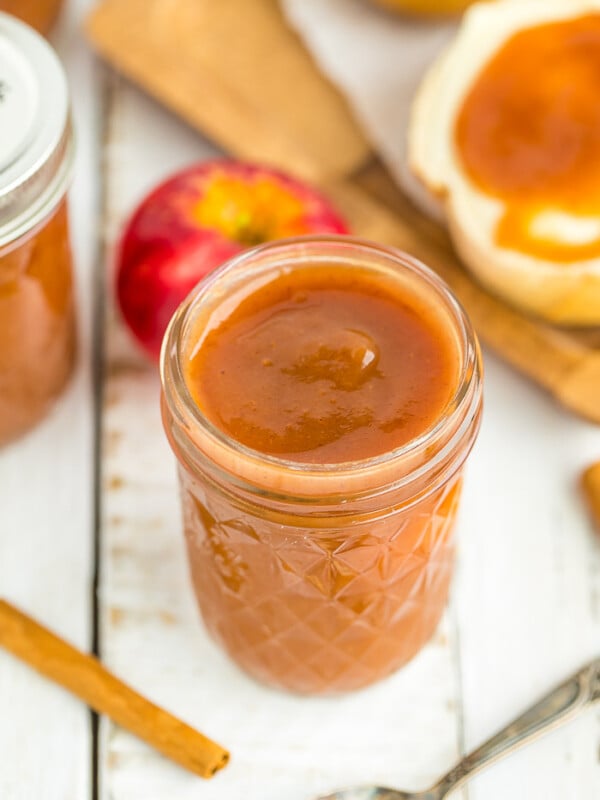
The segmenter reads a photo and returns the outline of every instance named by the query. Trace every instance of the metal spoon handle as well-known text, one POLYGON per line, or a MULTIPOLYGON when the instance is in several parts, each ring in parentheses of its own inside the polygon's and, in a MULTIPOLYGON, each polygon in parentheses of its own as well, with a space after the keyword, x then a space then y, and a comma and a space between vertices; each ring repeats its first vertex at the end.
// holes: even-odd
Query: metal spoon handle
POLYGON ((522 745, 535 739, 572 717, 584 708, 600 698, 600 659, 597 659, 549 693, 528 710, 467 756, 454 768, 440 780, 432 790, 432 795, 442 800, 452 791, 456 789, 475 773, 481 770, 522 745))

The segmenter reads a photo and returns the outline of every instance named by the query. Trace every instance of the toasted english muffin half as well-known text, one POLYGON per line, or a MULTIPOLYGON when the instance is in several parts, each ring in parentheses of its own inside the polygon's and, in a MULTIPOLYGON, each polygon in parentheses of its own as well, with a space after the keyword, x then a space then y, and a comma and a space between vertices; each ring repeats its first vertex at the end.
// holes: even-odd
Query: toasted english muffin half
MULTIPOLYGON (((587 69, 585 58, 597 58, 594 43, 600 44, 600 0, 499 0, 474 6, 468 11, 453 42, 429 69, 414 99, 408 133, 408 159, 411 170, 440 203, 454 244, 465 264, 485 287, 515 306, 555 323, 580 326, 600 325, 600 182, 583 203, 577 194, 575 182, 570 187, 564 175, 545 177, 556 161, 551 158, 551 146, 562 155, 561 143, 554 141, 550 123, 570 104, 569 95, 582 81, 563 79, 572 58, 576 76, 584 75, 586 81, 598 81, 589 103, 600 104, 600 70, 587 69), (506 92, 523 93, 523 128, 514 141, 504 134, 501 157, 495 167, 498 186, 478 180, 467 160, 457 134, 476 89, 480 102, 482 125, 494 135, 507 107, 518 107, 506 92), (552 27, 554 55, 534 74, 525 70, 535 63, 535 52, 527 53, 525 37, 519 39, 523 60, 523 75, 519 75, 519 58, 514 64, 514 80, 504 82, 500 74, 497 109, 493 104, 497 95, 483 90, 480 83, 492 66, 496 71, 509 57, 517 35, 537 31, 539 45, 549 26, 561 26, 569 20, 577 20, 577 26, 590 29, 586 52, 584 42, 580 53, 575 32, 562 52, 558 27, 552 27), (503 179, 501 167, 505 161, 508 173, 523 162, 524 155, 536 162, 541 159, 539 188, 534 168, 523 182, 523 193, 518 193, 519 174, 503 179), (518 213, 518 237, 511 239, 498 235, 510 214, 518 213), (550 186, 547 202, 542 198, 545 185, 550 186), (547 109, 536 110, 541 100, 548 103, 547 109), (541 141, 538 152, 535 148, 536 135, 541 141)), ((600 124, 596 131, 593 111, 573 123, 595 127, 584 132, 587 149, 598 138, 598 169, 600 173, 600 124)), ((564 146, 578 165, 577 180, 582 181, 582 171, 572 126, 568 125, 564 146)), ((475 162, 488 148, 485 140, 473 149, 475 162)), ((463 129, 477 133, 471 116, 463 129)), ((592 185, 591 175, 583 182, 592 185)))

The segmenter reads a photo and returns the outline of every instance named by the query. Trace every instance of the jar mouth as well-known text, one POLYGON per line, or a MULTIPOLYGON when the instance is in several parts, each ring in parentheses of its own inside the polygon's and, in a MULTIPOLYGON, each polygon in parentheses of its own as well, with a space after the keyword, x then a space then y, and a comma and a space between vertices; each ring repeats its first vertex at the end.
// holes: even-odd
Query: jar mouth
MULTIPOLYGON (((239 467, 240 459, 289 476, 313 478, 325 484, 353 482, 358 486, 361 477, 370 473, 389 472, 386 467, 408 461, 415 464, 432 449, 441 458, 464 437, 464 424, 470 425, 478 415, 481 402, 481 372, 479 348, 472 326, 462 306, 439 276, 415 258, 393 248, 358 238, 339 235, 308 235, 271 242, 246 250, 228 261, 199 283, 175 313, 163 340, 160 365, 162 386, 166 405, 176 424, 182 427, 194 442, 194 431, 201 432, 203 438, 215 444, 221 452, 230 452, 239 467), (201 304, 208 299, 222 281, 235 270, 272 256, 271 269, 290 265, 290 256, 298 265, 310 257, 308 250, 316 252, 315 261, 330 261, 335 250, 339 263, 367 265, 374 253, 396 271, 400 268, 410 273, 442 301, 452 321, 461 357, 461 363, 454 393, 439 418, 420 434, 399 447, 377 455, 357 460, 315 463, 298 461, 255 450, 232 438, 206 416, 193 398, 184 375, 182 357, 186 350, 187 323, 201 304)), ((396 476, 395 485, 417 478, 421 472, 432 469, 432 459, 428 458, 424 470, 414 469, 396 476)))

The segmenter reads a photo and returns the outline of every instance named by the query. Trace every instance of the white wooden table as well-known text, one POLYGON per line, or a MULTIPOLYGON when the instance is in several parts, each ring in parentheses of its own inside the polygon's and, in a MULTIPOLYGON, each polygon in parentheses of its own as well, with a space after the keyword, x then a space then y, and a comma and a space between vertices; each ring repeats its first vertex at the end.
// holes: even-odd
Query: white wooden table
MULTIPOLYGON (((600 543, 591 530, 576 487, 580 469, 600 457, 600 430, 566 415, 545 396, 486 353, 486 412, 481 436, 472 457, 459 527, 460 553, 450 608, 433 641, 409 666, 388 681, 357 695, 327 700, 297 699, 259 687, 239 672, 208 639, 199 623, 186 574, 173 463, 159 423, 157 372, 137 354, 112 312, 110 269, 113 246, 126 214, 151 186, 174 169, 215 152, 199 136, 93 59, 78 31, 89 0, 73 0, 53 38, 70 75, 79 143, 77 174, 72 194, 72 216, 80 301, 81 355, 77 377, 48 420, 28 437, 0 453, 0 592, 84 649, 98 644, 103 661, 134 686, 232 749, 232 765, 211 782, 204 782, 177 769, 104 719, 97 730, 88 709, 0 651, 0 800, 308 800, 316 793, 354 782, 378 781, 408 789, 425 787, 458 757, 544 691, 600 651, 600 543)), ((589 800, 600 797, 600 709, 590 713, 475 779, 462 796, 477 800, 589 800)))

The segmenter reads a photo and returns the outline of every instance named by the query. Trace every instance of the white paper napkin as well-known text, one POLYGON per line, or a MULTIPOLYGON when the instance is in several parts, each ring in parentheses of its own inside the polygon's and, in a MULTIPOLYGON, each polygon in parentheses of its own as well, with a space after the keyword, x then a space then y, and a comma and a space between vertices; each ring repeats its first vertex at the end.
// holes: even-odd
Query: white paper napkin
POLYGON ((348 98, 366 134, 394 176, 417 200, 427 205, 426 198, 408 172, 406 165, 406 132, 410 105, 415 91, 427 67, 450 39, 456 27, 456 23, 420 21, 394 15, 378 8, 365 0, 281 0, 284 13, 305 42, 322 70, 348 98))

